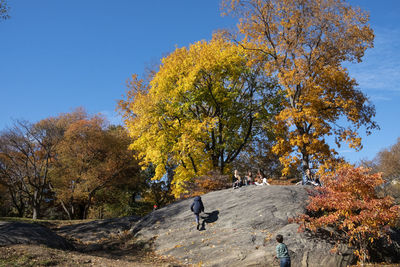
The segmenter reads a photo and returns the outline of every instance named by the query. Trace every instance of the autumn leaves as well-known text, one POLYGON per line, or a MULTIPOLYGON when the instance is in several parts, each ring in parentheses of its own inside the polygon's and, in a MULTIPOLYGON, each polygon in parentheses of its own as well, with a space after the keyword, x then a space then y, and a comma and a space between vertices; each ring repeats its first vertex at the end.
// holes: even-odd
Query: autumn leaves
POLYGON ((215 34, 212 40, 198 42, 176 50, 162 60, 160 67, 151 74, 147 83, 134 76, 131 89, 119 105, 130 133, 134 140, 131 147, 139 152, 144 159, 144 167, 152 162, 156 167, 155 180, 164 176, 166 165, 175 169, 174 188, 176 196, 185 192, 185 183, 212 170, 217 170, 222 174, 230 171, 230 165, 245 148, 251 146, 252 138, 262 136, 274 144, 271 152, 279 155, 284 175, 292 169, 300 166, 304 169, 317 168, 322 173, 344 162, 326 140, 327 136, 333 135, 338 145, 346 141, 354 149, 361 149, 361 140, 357 133, 363 126, 368 131, 378 127, 373 120, 375 112, 374 107, 357 87, 356 81, 350 77, 342 62, 360 61, 366 49, 372 46, 374 34, 367 24, 369 16, 341 1, 303 1, 291 0, 279 1, 265 0, 237 1, 224 1, 227 12, 236 15, 240 21, 237 31, 223 34, 215 34))

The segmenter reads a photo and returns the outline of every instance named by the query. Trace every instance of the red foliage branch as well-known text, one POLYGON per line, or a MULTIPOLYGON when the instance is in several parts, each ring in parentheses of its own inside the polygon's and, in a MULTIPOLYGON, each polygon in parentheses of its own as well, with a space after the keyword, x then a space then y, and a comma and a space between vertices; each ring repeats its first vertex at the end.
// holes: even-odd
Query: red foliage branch
POLYGON ((360 167, 360 168, 346 167, 338 170, 334 175, 322 177, 324 186, 316 189, 318 193, 310 197, 310 201, 307 207, 309 215, 304 214, 295 219, 299 223, 301 223, 300 230, 308 229, 315 232, 320 228, 331 229, 332 233, 347 241, 349 245, 356 248, 355 253, 358 258, 362 261, 368 258, 368 246, 378 239, 383 238, 390 240, 387 230, 396 223, 400 216, 400 205, 394 205, 391 197, 385 197, 379 198, 376 193, 376 187, 382 185, 384 182, 380 173, 370 174, 368 169, 360 167))

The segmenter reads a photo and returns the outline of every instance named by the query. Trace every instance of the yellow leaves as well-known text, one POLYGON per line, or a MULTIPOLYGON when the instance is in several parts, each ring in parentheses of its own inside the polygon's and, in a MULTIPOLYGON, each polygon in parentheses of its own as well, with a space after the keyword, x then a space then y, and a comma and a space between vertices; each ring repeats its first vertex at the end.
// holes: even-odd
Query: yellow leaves
POLYGON ((155 169, 155 176, 151 179, 156 180, 160 180, 164 174, 165 172, 165 165, 161 164, 158 164, 155 169))
MULTIPOLYGON (((164 175, 166 166, 177 166, 173 182, 174 194, 179 195, 186 192, 185 185, 195 177, 202 175, 213 169, 219 169, 221 165, 225 171, 233 159, 226 156, 237 155, 236 150, 243 149, 243 144, 250 140, 246 134, 251 132, 251 128, 261 124, 269 110, 263 107, 256 109, 256 103, 261 102, 261 90, 268 91, 272 88, 267 77, 260 78, 261 74, 248 66, 249 54, 244 48, 225 40, 219 35, 215 35, 211 41, 199 41, 185 48, 179 48, 164 58, 158 72, 154 74, 146 90, 137 90, 145 86, 136 77, 132 78, 135 82, 134 92, 128 92, 128 100, 120 102, 121 109, 125 109, 125 122, 133 141, 131 148, 137 150, 143 159, 144 165, 152 163, 156 168, 156 173, 153 179, 159 179, 164 175)), ((274 99, 273 95, 266 100, 262 99, 268 104, 269 99, 274 99)), ((274 117, 272 112, 268 117, 274 117)))

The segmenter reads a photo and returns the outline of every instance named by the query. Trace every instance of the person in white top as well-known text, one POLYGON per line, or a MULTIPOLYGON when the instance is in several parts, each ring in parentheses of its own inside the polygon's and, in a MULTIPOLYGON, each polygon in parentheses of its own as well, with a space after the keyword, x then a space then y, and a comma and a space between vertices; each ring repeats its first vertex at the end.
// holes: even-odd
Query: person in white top
POLYGON ((271 185, 267 182, 267 178, 264 177, 263 179, 262 176, 260 172, 260 170, 257 174, 257 176, 256 180, 259 180, 254 183, 257 185, 271 185))

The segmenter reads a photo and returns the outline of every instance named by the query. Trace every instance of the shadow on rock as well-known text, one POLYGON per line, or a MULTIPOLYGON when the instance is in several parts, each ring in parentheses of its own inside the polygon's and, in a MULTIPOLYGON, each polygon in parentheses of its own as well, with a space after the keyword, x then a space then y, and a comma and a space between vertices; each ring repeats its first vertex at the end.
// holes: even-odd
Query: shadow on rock
POLYGON ((132 215, 131 217, 115 218, 113 219, 99 220, 77 224, 69 225, 61 227, 54 230, 60 235, 77 240, 81 242, 100 242, 103 240, 108 239, 114 236, 120 236, 127 232, 136 221, 140 218, 132 215))
POLYGON ((26 244, 45 245, 52 248, 72 250, 75 247, 69 243, 66 239, 56 234, 49 229, 43 226, 38 224, 34 224, 17 222, 0 222, 0 246, 6 246, 16 244, 26 244))
POLYGON ((219 212, 220 211, 216 210, 210 213, 204 213, 208 216, 201 216, 201 217, 203 220, 201 224, 201 228, 198 230, 206 230, 205 228, 205 224, 208 224, 216 222, 218 219, 219 212))

